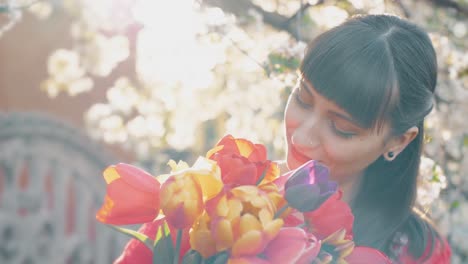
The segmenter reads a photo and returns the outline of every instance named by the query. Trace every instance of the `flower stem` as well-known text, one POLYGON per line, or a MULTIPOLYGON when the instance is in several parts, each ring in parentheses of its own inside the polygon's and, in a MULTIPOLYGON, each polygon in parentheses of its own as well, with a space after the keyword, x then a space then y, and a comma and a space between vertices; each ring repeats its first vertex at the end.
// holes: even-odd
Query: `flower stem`
POLYGON ((256 186, 260 185, 260 184, 263 180, 265 177, 268 170, 268 167, 264 167, 266 168, 264 169, 262 174, 261 177, 257 180, 256 185, 256 186))
POLYGON ((180 249, 181 245, 182 235, 183 230, 182 229, 178 229, 177 231, 177 235, 176 246, 174 258, 173 262, 174 264, 178 264, 179 263, 180 249))
POLYGON ((274 218, 279 218, 289 207, 289 205, 287 204, 282 207, 275 213, 274 218))
POLYGON ((307 223, 305 222, 303 223, 298 225, 295 227, 302 228, 303 228, 307 226, 307 223))

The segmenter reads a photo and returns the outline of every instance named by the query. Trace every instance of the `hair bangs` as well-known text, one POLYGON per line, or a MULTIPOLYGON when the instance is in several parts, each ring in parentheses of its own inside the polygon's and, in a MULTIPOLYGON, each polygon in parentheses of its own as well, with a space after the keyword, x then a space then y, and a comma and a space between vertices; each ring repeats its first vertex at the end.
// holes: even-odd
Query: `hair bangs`
POLYGON ((301 69, 303 75, 321 95, 334 102, 353 117, 362 127, 376 129, 379 133, 385 122, 389 120, 398 98, 398 84, 391 57, 385 40, 381 39, 367 41, 361 38, 354 38, 338 40, 325 39, 320 39, 309 49, 301 69))

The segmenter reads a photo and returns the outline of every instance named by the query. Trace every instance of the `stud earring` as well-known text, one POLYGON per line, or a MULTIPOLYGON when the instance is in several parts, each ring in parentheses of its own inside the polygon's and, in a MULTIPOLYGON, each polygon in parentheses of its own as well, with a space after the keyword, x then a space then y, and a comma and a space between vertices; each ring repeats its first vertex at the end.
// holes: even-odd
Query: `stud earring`
POLYGON ((392 161, 395 156, 395 153, 392 151, 390 151, 384 154, 384 158, 388 161, 392 161))

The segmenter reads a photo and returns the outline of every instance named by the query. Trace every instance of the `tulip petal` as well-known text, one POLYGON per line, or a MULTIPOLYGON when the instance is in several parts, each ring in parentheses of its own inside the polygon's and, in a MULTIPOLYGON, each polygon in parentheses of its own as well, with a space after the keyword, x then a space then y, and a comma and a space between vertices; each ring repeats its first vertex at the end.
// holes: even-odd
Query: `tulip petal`
POLYGON ((306 233, 303 229, 294 227, 287 227, 281 229, 277 236, 269 243, 265 249, 264 254, 269 261, 273 264, 293 263, 298 264, 307 264, 312 262, 320 251, 320 244, 314 236, 306 233))
POLYGON ((240 221, 240 229, 239 231, 241 236, 244 234, 248 233, 249 231, 256 230, 261 230, 262 226, 260 222, 256 217, 251 214, 248 213, 241 216, 240 221))
POLYGON ((317 208, 320 204, 320 188, 316 185, 305 184, 301 185, 296 185, 289 188, 285 190, 285 198, 290 206, 302 212, 312 211, 317 208))
MULTIPOLYGON (((247 140, 243 139, 236 139, 235 141, 239 154, 244 157, 249 158, 253 153, 255 149, 255 145, 251 142, 247 140)), ((260 157, 254 156, 253 158, 262 158, 260 157)), ((266 150, 265 153, 265 159, 266 157, 266 150)), ((257 154, 259 153, 254 153, 257 154)))
POLYGON ((230 222, 226 219, 222 219, 218 221, 213 221, 213 234, 211 234, 215 237, 216 243, 216 247, 217 251, 222 251, 227 249, 231 247, 234 241, 234 235, 232 231, 232 227, 230 222))
POLYGON ((208 230, 202 230, 198 231, 194 231, 190 232, 190 244, 192 249, 194 249, 198 252, 204 257, 202 258, 207 258, 213 255, 217 252, 216 248, 216 244, 214 240, 211 235, 211 232, 208 230))
MULTIPOLYGON (((249 163, 239 165, 237 168, 230 168, 222 167, 223 175, 223 181, 225 184, 246 185, 254 185, 256 182, 259 175, 257 175, 257 169, 253 163, 249 163)), ((231 159, 229 163, 233 160, 231 159)))
POLYGON ((125 182, 134 188, 139 190, 143 192, 147 192, 149 193, 154 191, 154 187, 159 189, 160 185, 158 181, 150 174, 145 171, 138 168, 129 164, 120 163, 115 166, 115 169, 117 172, 125 182))
POLYGON ((376 249, 371 248, 367 247, 355 247, 351 254, 346 257, 345 260, 350 264, 391 264, 392 262, 381 252, 376 249))
POLYGON ((320 239, 322 239, 329 236, 338 230, 344 228, 346 232, 348 239, 352 239, 352 228, 354 220, 354 217, 348 204, 341 200, 342 192, 340 191, 333 195, 323 203, 320 207, 313 211, 304 213, 304 217, 311 227, 315 235, 320 239))
POLYGON ((239 238, 233 245, 231 252, 232 256, 236 257, 239 256, 248 256, 255 255, 261 253, 264 248, 265 244, 261 232, 256 230, 253 230, 248 232, 239 238))
MULTIPOLYGON (((129 240, 124 248, 123 252, 121 254, 114 262, 114 264, 124 264, 139 263, 143 264, 148 263, 146 264, 152 263, 152 251, 146 246, 141 242, 134 238, 129 240)), ((138 232, 145 234, 149 237, 155 237, 157 231, 162 224, 165 219, 159 219, 152 222, 146 223, 139 228, 138 232)))
POLYGON ((215 160, 221 169, 223 182, 226 184, 238 186, 239 185, 256 185, 263 174, 266 181, 272 181, 277 178, 280 172, 277 164, 267 160, 266 149, 264 145, 260 144, 255 144, 245 139, 239 138, 235 138, 230 135, 225 135, 217 144, 217 146, 209 151, 206 156, 210 159, 215 160))
POLYGON ((104 170, 103 175, 107 185, 108 185, 115 181, 116 180, 121 178, 121 177, 118 173, 115 168, 115 166, 109 166, 104 170))
POLYGON ((114 202, 114 200, 106 195, 104 203, 96 215, 97 220, 103 223, 116 225, 120 225, 139 224, 149 222, 156 218, 158 212, 155 208, 147 206, 147 207, 141 206, 137 207, 132 203, 136 200, 128 200, 124 203, 122 198, 122 202, 114 202))
POLYGON ((240 155, 241 155, 247 158, 251 161, 254 162, 265 161, 267 158, 267 154, 265 146, 261 144, 254 144, 251 142, 245 139, 236 139, 236 144, 239 150, 240 155))
POLYGON ((117 225, 138 224, 152 221, 158 215, 159 209, 159 182, 147 173, 132 166, 123 164, 115 166, 109 166, 103 173, 105 179, 107 184, 107 191, 104 203, 96 215, 97 220, 104 223, 117 225))
POLYGON ((213 155, 218 152, 222 150, 223 148, 224 150, 224 146, 222 145, 218 145, 220 146, 216 146, 208 151, 206 155, 206 158, 211 159, 212 159, 213 155))
MULTIPOLYGON (((264 181, 269 182, 271 182, 275 180, 279 177, 280 173, 280 169, 277 163, 276 162, 272 162, 266 167, 265 171, 266 170, 265 174, 264 181)), ((259 175, 261 175, 260 173, 259 175)))
POLYGON ((286 183, 285 188, 286 189, 287 189, 292 186, 303 184, 313 184, 315 180, 314 170, 315 162, 314 160, 310 160, 294 170, 289 179, 286 183))
POLYGON ((281 229, 281 228, 284 224, 284 221, 281 219, 274 219, 274 220, 266 224, 265 224, 264 228, 265 238, 268 242, 269 241, 277 236, 277 235, 281 229))
POLYGON ((167 218, 169 224, 179 229, 184 229, 192 225, 198 217, 202 214, 204 207, 202 191, 200 184, 192 174, 188 172, 183 172, 183 173, 171 176, 161 187, 160 195, 161 199, 161 208, 167 218))
POLYGON ((238 258, 232 258, 228 260, 227 264, 271 264, 269 261, 262 259, 258 257, 242 257, 238 258))
POLYGON ((211 199, 215 196, 221 191, 223 187, 223 183, 221 179, 221 170, 218 165, 214 161, 201 157, 199 157, 192 167, 193 175, 199 182, 202 189, 202 192, 205 200, 211 199))
POLYGON ((234 138, 232 135, 228 134, 221 139, 216 145, 219 146, 223 145, 223 149, 219 152, 228 153, 235 153, 240 155, 248 159, 253 162, 262 161, 266 160, 267 156, 265 146, 261 144, 255 144, 250 141, 246 139, 240 138, 234 138))

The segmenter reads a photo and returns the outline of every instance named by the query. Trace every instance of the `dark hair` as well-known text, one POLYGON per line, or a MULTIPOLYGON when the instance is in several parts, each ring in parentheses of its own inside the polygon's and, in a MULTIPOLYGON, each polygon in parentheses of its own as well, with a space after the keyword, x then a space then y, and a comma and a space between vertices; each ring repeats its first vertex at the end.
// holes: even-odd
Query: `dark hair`
POLYGON ((393 136, 401 135, 413 126, 418 126, 419 132, 415 139, 390 163, 380 156, 365 171, 359 191, 351 205, 355 218, 354 226, 355 242, 359 245, 364 245, 377 248, 389 254, 389 244, 397 231, 405 231, 409 236, 409 251, 416 257, 420 257, 427 245, 434 245, 429 239, 440 238, 427 221, 413 212, 416 194, 416 186, 424 135, 423 119, 433 108, 433 95, 437 78, 437 64, 436 55, 428 34, 416 25, 392 15, 368 15, 353 17, 342 24, 323 33, 311 42, 300 69, 305 78, 310 81, 319 93, 337 104, 349 113, 365 127, 374 129, 378 134, 385 122, 390 122, 393 136))

